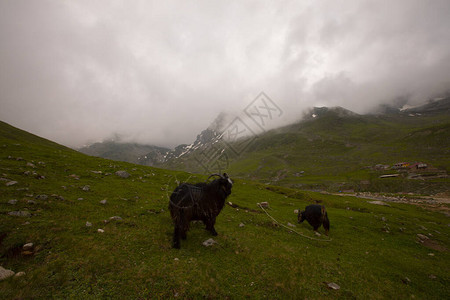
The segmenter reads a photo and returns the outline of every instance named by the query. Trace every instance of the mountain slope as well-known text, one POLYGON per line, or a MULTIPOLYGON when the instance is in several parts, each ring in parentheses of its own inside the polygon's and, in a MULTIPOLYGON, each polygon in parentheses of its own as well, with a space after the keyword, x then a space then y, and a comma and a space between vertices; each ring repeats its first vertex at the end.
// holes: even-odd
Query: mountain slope
POLYGON ((444 298, 449 294, 450 278, 444 266, 449 264, 450 232, 447 218, 444 214, 401 203, 391 203, 387 206, 373 205, 364 199, 336 196, 265 185, 235 179, 232 195, 228 199, 234 207, 226 206, 217 219, 216 228, 219 233, 212 248, 203 246, 202 242, 211 237, 200 224, 193 224, 180 250, 171 249, 171 236, 173 228, 167 208, 167 196, 179 180, 202 181, 207 177, 91 157, 19 130, 4 123, 0 123, 0 266, 15 272, 24 272, 22 276, 0 280, 0 299, 34 298, 83 299, 111 298, 118 299, 158 298, 377 298, 444 298), (316 236, 306 222, 293 227, 297 217, 292 210, 318 201, 326 206, 331 223, 330 238, 316 236), (262 200, 270 203, 270 214, 288 229, 279 226, 255 205, 262 200), (119 170, 126 170, 131 177, 122 178, 114 174, 119 170), (333 282, 339 285, 340 290, 330 290, 326 284, 333 282))
MULTIPOLYGON (((238 156, 234 156, 225 145, 223 149, 228 159, 226 170, 238 176, 267 182, 299 187, 338 190, 344 189, 403 192, 416 192, 417 182, 403 181, 401 183, 385 180, 381 183, 377 178, 384 173, 380 171, 373 172, 373 167, 380 164, 391 166, 399 162, 424 162, 445 172, 450 170, 450 119, 446 109, 441 113, 435 110, 429 114, 425 113, 429 108, 416 108, 414 116, 409 112, 387 115, 360 115, 339 107, 334 108, 315 108, 309 111, 301 122, 264 133, 249 143, 248 148, 238 156), (361 181, 372 183, 362 186, 361 181)), ((173 161, 165 166, 176 169, 201 172, 203 166, 197 162, 196 158, 201 157, 197 151, 177 161, 173 161)), ((426 188, 419 188, 430 193, 447 191, 448 180, 438 180, 425 182, 426 188)), ((434 105, 443 108, 446 103, 434 105)))
POLYGON ((96 143, 77 149, 81 152, 88 155, 109 159, 133 163, 141 165, 152 166, 162 162, 169 151, 169 148, 133 143, 123 143, 111 141, 105 141, 107 142, 96 143))

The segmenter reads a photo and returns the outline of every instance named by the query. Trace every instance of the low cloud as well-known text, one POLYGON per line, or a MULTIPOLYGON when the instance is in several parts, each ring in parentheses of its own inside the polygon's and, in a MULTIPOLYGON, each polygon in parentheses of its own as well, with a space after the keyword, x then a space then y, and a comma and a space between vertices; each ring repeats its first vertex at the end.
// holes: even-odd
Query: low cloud
POLYGON ((304 108, 317 105, 343 106, 361 113, 369 111, 378 105, 403 97, 414 104, 448 91, 450 84, 450 18, 450 4, 446 1, 425 2, 416 0, 387 2, 373 1, 314 1, 310 3, 243 1, 216 3, 208 1, 182 2, 112 1, 0 1, 0 120, 72 147, 118 135, 122 140, 168 146, 191 142, 199 132, 207 127, 221 111, 240 113, 262 90, 277 103, 284 111, 282 125, 299 119, 304 108))

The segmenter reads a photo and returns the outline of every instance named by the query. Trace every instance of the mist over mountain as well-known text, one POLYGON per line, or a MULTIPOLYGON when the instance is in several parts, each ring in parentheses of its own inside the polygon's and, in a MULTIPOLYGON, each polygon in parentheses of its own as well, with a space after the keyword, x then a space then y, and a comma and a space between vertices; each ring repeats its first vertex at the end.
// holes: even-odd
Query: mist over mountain
POLYGON ((110 140, 111 141, 99 142, 77 149, 82 153, 103 158, 128 162, 148 166, 152 166, 164 162, 165 156, 170 149, 166 148, 149 145, 145 145, 134 143, 123 143, 110 140))
MULTIPOLYGON (((224 167, 232 166, 234 161, 241 163, 245 156, 262 158, 260 152, 268 148, 276 148, 273 153, 286 153, 286 155, 295 157, 302 154, 317 157, 325 161, 336 155, 328 150, 335 149, 337 145, 347 150, 356 148, 367 149, 347 160, 355 159, 354 167, 366 163, 373 162, 369 149, 374 149, 388 141, 397 147, 408 140, 406 148, 413 147, 423 150, 427 158, 431 157, 430 153, 434 153, 435 159, 444 165, 447 163, 439 159, 445 151, 440 148, 448 139, 448 117, 450 113, 450 97, 430 100, 423 105, 406 108, 404 102, 398 100, 397 105, 381 106, 373 114, 359 114, 342 107, 313 107, 305 110, 298 120, 286 126, 272 128, 253 136, 244 135, 235 141, 224 140, 227 131, 232 130, 233 123, 239 115, 221 112, 207 128, 201 131, 191 143, 179 145, 171 149, 155 146, 113 142, 97 143, 79 150, 84 153, 101 157, 173 169, 180 169, 192 172, 203 172, 220 158, 224 167), (248 146, 241 154, 232 151, 236 144, 248 142, 248 146), (309 147, 298 146, 298 153, 294 156, 290 152, 293 145, 302 142, 309 147), (325 148, 312 155, 307 153, 319 145, 325 148), (423 140, 425 142, 417 144, 413 137, 417 137, 417 141, 423 140), (401 128, 409 128, 406 132, 401 128)), ((294 166, 300 164, 304 158, 294 159, 287 165, 294 166)), ((396 156, 400 161, 403 150, 398 150, 397 154, 386 159, 391 160, 396 156)), ((249 126, 251 121, 240 115, 249 126)), ((279 168, 285 169, 282 163, 279 168)), ((381 148, 375 151, 385 151, 381 148)), ((319 159, 314 162, 320 164, 319 159)), ((290 161, 283 158, 282 161, 290 161)), ((393 147, 389 144, 388 149, 393 147)))
POLYGON ((211 3, 207 1, 179 2, 90 1, 0 1, 0 119, 60 143, 76 148, 90 141, 101 141, 115 133, 123 137, 123 142, 160 145, 171 148, 181 144, 189 144, 224 110, 238 115, 263 91, 283 110, 283 117, 276 120, 274 127, 295 123, 305 108, 344 106, 359 114, 365 114, 384 104, 403 98, 411 107, 447 92, 450 86, 450 40, 448 35, 450 8, 449 1, 398 0, 385 3, 369 0, 354 2, 343 1, 290 1, 272 2, 250 1, 244 3, 233 1, 211 3))

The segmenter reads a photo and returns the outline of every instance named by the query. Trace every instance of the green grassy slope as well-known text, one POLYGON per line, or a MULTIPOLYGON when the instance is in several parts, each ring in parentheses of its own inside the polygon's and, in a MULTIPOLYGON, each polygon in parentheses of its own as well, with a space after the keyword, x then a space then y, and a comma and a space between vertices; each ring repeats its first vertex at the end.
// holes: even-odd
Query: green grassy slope
MULTIPOLYGON (((306 120, 296 124, 267 132, 257 137, 243 153, 236 157, 230 151, 226 150, 229 159, 227 171, 241 178, 256 180, 266 183, 309 189, 322 189, 334 191, 345 189, 353 189, 357 191, 396 192, 410 192, 430 194, 448 191, 448 179, 436 179, 420 182, 403 178, 379 180, 379 176, 390 172, 386 171, 374 171, 372 167, 378 164, 392 165, 398 162, 423 162, 440 169, 450 172, 450 122, 447 112, 412 117, 406 114, 380 115, 356 115, 341 109, 322 110, 320 116, 306 120)), ((202 166, 195 160, 203 154, 194 152, 177 160, 171 161, 165 165, 172 169, 202 172, 202 166)), ((207 152, 203 149, 197 151, 207 152)))
POLYGON ((175 187, 175 180, 204 181, 204 176, 147 167, 90 157, 19 130, 0 122, 0 198, 0 266, 18 272, 23 271, 27 275, 0 281, 0 299, 35 298, 64 298, 87 299, 109 298, 124 299, 151 298, 311 298, 394 298, 445 299, 450 295, 449 219, 444 214, 405 204, 375 205, 354 197, 341 197, 266 185, 244 180, 236 180, 230 200, 241 208, 226 206, 218 218, 216 226, 219 236, 213 238, 219 243, 207 248, 201 243, 210 237, 200 224, 193 224, 179 251, 171 248, 172 225, 168 211, 167 193, 175 187), (325 236, 316 237, 308 224, 297 224, 293 210, 318 201, 326 205, 331 223, 330 242, 306 238, 277 225, 255 205, 262 201, 269 201, 271 208, 268 212, 283 224, 296 224, 295 230, 310 238, 325 240, 325 236), (128 178, 120 178, 113 173, 124 169, 132 175, 128 178), (29 254, 21 250, 23 245, 31 242, 35 245, 29 254), (417 233, 430 237, 427 244, 419 243, 417 233), (12 211, 28 212, 31 216, 11 216, 12 211), (330 290, 325 283, 338 283, 340 290, 330 290), (110 220, 114 216, 119 216, 122 220, 110 220), (13 199, 17 200, 16 204, 7 203, 13 199), (12 180, 18 183, 8 186, 12 180), (99 203, 106 198, 106 204, 99 203))

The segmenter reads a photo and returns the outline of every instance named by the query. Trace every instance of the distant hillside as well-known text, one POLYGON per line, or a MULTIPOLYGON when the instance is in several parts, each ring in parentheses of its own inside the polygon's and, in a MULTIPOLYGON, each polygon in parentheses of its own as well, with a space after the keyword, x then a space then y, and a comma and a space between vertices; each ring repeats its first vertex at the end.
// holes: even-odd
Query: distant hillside
MULTIPOLYGON (((241 177, 254 179, 269 183, 300 187, 338 190, 343 189, 356 189, 360 190, 371 189, 381 191, 407 189, 413 191, 418 182, 405 181, 398 185, 387 180, 380 182, 377 178, 382 175, 379 171, 374 172, 372 167, 379 164, 391 166, 399 162, 424 162, 445 172, 450 171, 450 128, 449 99, 443 99, 409 110, 399 111, 394 114, 360 115, 341 107, 327 108, 313 108, 307 111, 301 121, 295 124, 269 131, 252 140, 247 138, 249 145, 244 152, 237 156, 232 153, 226 145, 222 145, 226 162, 222 161, 222 167, 226 164, 225 170, 241 177)), ((195 172, 205 171, 205 164, 212 168, 217 166, 204 155, 209 152, 205 143, 199 150, 192 150, 180 157, 174 158, 162 164, 164 167, 195 172)), ((426 185, 435 187, 437 192, 445 189, 445 184, 428 181, 426 185)), ((245 139, 237 142, 243 144, 247 143, 245 139)))
POLYGON ((412 114, 412 113, 419 114, 441 114, 443 113, 450 114, 450 97, 445 97, 447 98, 440 98, 433 100, 430 101, 424 105, 404 110, 403 113, 412 114))
MULTIPOLYGON (((386 180, 380 183, 375 179, 382 175, 370 169, 376 165, 393 165, 399 162, 423 162, 446 172, 450 171, 450 124, 450 97, 431 101, 421 106, 407 109, 395 107, 384 108, 384 113, 361 115, 341 107, 317 107, 306 110, 298 123, 266 132, 256 137, 251 136, 232 143, 222 141, 223 130, 233 118, 225 114, 220 114, 211 126, 202 131, 193 143, 180 145, 171 150, 159 147, 145 145, 110 142, 97 143, 79 150, 84 153, 95 156, 138 164, 191 172, 206 173, 227 171, 243 178, 247 178, 294 187, 340 190, 345 188, 363 190, 370 189, 379 191, 397 189, 414 190, 415 183, 405 182, 396 185, 386 180), (237 155, 231 149, 240 147, 245 144, 245 151, 237 155), (371 181, 370 185, 358 183, 371 181)), ((442 189, 442 184, 435 184, 437 191, 442 189)), ((430 192, 435 190, 424 188, 430 192)), ((428 180, 427 185, 433 185, 428 180)))
POLYGON ((111 141, 106 141, 92 144, 79 149, 78 150, 83 153, 88 155, 100 157, 119 161, 123 161, 148 166, 153 166, 164 161, 165 157, 170 149, 156 146, 138 144, 136 143, 122 143, 111 141))
POLYGON ((408 105, 406 99, 401 99, 393 104, 383 104, 379 106, 377 114, 386 114, 390 115, 395 114, 412 115, 417 114, 421 115, 426 114, 435 114, 450 113, 450 96, 447 96, 431 99, 427 101, 427 102, 417 106, 413 106, 408 105))

